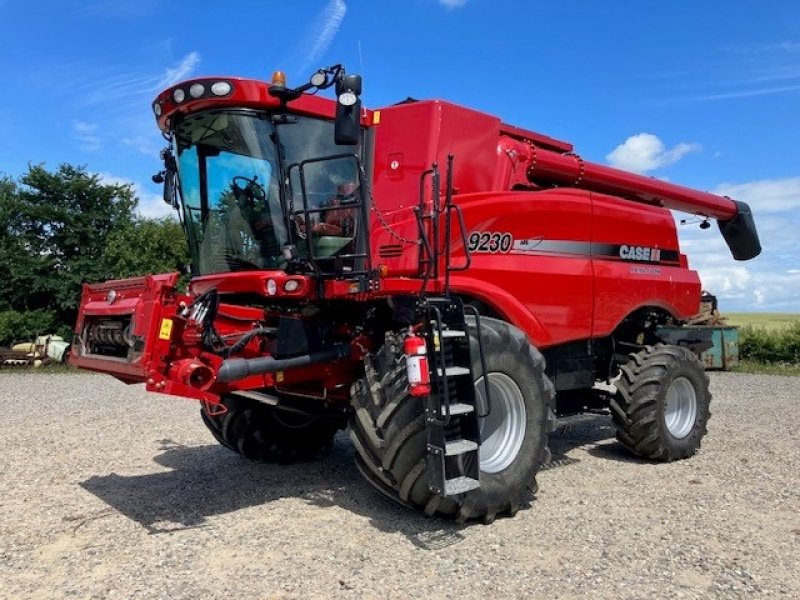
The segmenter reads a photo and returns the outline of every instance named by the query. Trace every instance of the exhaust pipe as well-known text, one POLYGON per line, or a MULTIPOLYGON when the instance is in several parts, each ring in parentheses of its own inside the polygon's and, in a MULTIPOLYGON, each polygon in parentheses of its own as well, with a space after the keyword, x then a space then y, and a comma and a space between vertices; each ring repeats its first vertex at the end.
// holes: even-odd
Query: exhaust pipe
POLYGON ((337 345, 328 350, 284 359, 276 359, 272 357, 260 357, 247 359, 243 358, 231 358, 224 360, 217 374, 217 381, 224 382, 235 381, 253 375, 257 375, 302 367, 317 363, 321 363, 348 358, 351 354, 351 345, 337 345))

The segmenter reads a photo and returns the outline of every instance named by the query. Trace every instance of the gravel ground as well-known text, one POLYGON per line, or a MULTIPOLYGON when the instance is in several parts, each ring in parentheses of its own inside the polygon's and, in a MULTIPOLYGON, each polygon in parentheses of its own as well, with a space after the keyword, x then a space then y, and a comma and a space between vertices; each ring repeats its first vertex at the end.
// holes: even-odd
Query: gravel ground
POLYGON ((650 464, 631 458, 615 443, 609 417, 589 416, 568 420, 551 441, 558 465, 539 474, 541 490, 528 509, 490 525, 459 526, 415 514, 384 499, 363 482, 352 462, 353 451, 346 437, 339 436, 332 454, 299 467, 253 464, 218 446, 200 422, 195 402, 155 395, 100 375, 0 374, 0 398, 5 409, 0 431, 0 597, 7 598, 365 598, 531 598, 707 598, 800 597, 800 446, 797 442, 800 378, 727 374, 712 374, 713 415, 703 448, 695 458, 674 464, 650 464))

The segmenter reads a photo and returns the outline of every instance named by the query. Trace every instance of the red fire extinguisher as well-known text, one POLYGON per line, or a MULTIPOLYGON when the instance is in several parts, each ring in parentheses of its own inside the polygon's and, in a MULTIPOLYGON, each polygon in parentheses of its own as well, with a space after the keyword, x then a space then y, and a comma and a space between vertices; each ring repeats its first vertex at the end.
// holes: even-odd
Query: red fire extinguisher
POLYGON ((412 332, 404 341, 404 350, 407 359, 406 364, 410 395, 416 397, 425 396, 431 393, 430 376, 426 346, 424 338, 412 332))

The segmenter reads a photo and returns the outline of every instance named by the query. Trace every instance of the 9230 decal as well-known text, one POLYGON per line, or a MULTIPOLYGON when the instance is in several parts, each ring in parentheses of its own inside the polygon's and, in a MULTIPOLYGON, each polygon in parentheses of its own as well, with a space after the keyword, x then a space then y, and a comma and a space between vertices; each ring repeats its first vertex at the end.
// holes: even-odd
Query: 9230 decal
POLYGON ((470 253, 508 253, 511 249, 513 245, 513 236, 507 232, 496 232, 474 231, 469 234, 467 248, 470 253))

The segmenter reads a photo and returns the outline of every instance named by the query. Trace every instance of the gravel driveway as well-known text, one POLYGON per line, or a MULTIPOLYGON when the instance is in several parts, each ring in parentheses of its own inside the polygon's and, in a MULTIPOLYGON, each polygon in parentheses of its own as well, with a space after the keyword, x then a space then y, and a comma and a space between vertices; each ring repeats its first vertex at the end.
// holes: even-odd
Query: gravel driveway
POLYGON ((694 459, 670 464, 649 464, 629 457, 614 440, 609 416, 586 416, 570 420, 550 439, 557 465, 539 474, 540 493, 528 509, 490 525, 459 526, 415 514, 384 499, 361 479, 353 464, 351 443, 341 434, 332 453, 316 462, 295 466, 255 465, 218 446, 200 422, 197 403, 153 394, 100 375, 9 374, 0 372, 0 398, 5 409, 0 430, 0 597, 7 598, 365 598, 590 598, 800 597, 800 415, 800 378, 712 374, 713 414, 704 446, 694 459))

